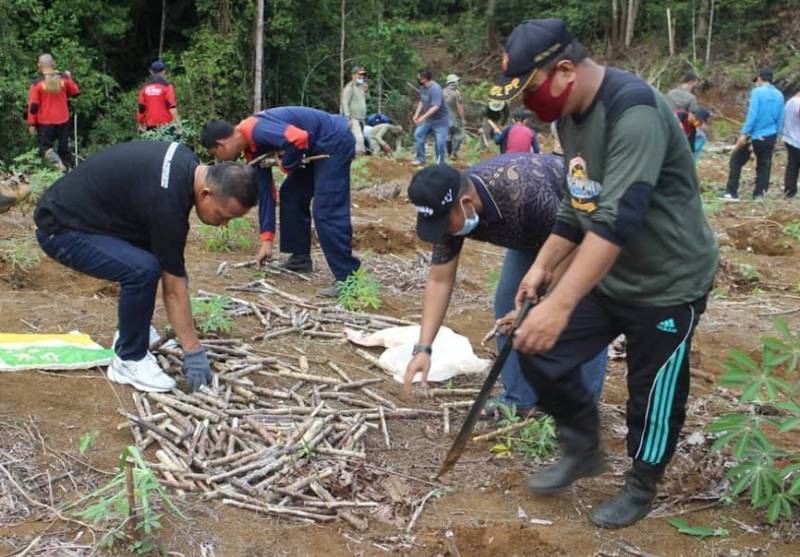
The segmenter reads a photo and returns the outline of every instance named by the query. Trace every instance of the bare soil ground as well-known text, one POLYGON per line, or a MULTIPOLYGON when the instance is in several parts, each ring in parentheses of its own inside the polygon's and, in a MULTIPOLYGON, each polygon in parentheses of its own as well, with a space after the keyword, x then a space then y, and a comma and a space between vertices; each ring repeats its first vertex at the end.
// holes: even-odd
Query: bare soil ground
MULTIPOLYGON (((606 448, 612 456, 612 469, 601 477, 584 481, 556 497, 536 498, 524 492, 524 476, 541 464, 516 457, 502 460, 489 453, 490 443, 471 444, 455 471, 445 478, 441 496, 430 499, 410 536, 403 535, 408 516, 369 517, 368 532, 356 533, 343 522, 322 526, 265 517, 191 496, 175 498, 190 520, 166 518, 160 538, 164 554, 240 557, 314 555, 338 556, 399 554, 412 556, 657 555, 682 556, 705 555, 798 555, 799 523, 768 526, 759 514, 740 502, 725 506, 718 500, 726 457, 708 451, 708 441, 695 445, 686 441, 725 408, 731 398, 713 384, 728 349, 754 350, 759 336, 770 330, 769 316, 780 313, 796 328, 800 311, 798 242, 781 231, 784 223, 800 219, 800 206, 779 197, 784 155, 779 154, 773 167, 773 185, 765 203, 709 204, 709 217, 720 240, 723 264, 717 287, 697 333, 692 353, 693 385, 685 433, 652 516, 628 529, 604 532, 586 521, 587 510, 611 496, 623 482, 625 375, 623 362, 611 362, 601 408, 606 448), (690 523, 726 527, 731 536, 700 541, 678 533, 663 517, 681 513, 690 523), (552 521, 550 525, 532 524, 529 519, 552 521), (744 264, 757 271, 757 276, 742 271, 744 264)), ((29 372, 0 374, 0 462, 35 500, 47 505, 72 500, 103 482, 132 438, 116 409, 131 407, 130 389, 108 382, 101 370, 61 373, 29 372), (81 434, 93 430, 100 432, 95 446, 82 456, 76 451, 81 434)), ((427 249, 414 235, 414 212, 405 199, 405 185, 412 172, 408 163, 377 159, 368 165, 375 186, 352 195, 356 250, 370 253, 367 264, 384 283, 382 313, 409 319, 419 318, 423 275, 407 277, 427 249), (399 263, 405 272, 391 271, 399 263)), ((43 256, 41 266, 26 274, 0 266, 0 332, 56 332, 79 329, 104 344, 110 343, 116 324, 116 286, 71 272, 43 256)), ((440 419, 392 422, 392 448, 387 450, 376 432, 368 441, 368 462, 423 481, 403 479, 396 495, 410 505, 432 489, 428 483, 454 436, 443 434, 440 419)), ((88 555, 92 541, 88 532, 75 524, 50 519, 46 511, 20 496, 0 474, 0 556, 16 554, 41 535, 30 555, 88 555)), ((492 324, 491 272, 503 262, 501 249, 468 241, 461 265, 458 291, 446 324, 469 337, 476 348, 492 324)), ((209 253, 195 231, 187 249, 192 289, 223 293, 225 287, 250 281, 256 272, 249 268, 230 269, 220 277, 215 272, 222 261, 233 263, 251 258, 251 252, 209 253)), ((339 341, 287 336, 253 345, 277 353, 305 352, 310 361, 338 361, 357 376, 366 363, 339 341)), ((316 271, 310 284, 283 275, 272 279, 287 292, 308 296, 331 280, 320 252, 315 252, 316 271)), ((15 210, 0 218, 0 236, 21 239, 34 234, 31 218, 15 210)), ((699 169, 707 187, 718 187, 725 174, 726 155, 709 153, 699 169)), ((254 318, 238 318, 232 336, 249 338, 262 330, 254 318)), ((395 399, 401 396, 399 386, 385 383, 381 389, 395 399)), ((161 328, 167 321, 160 305, 154 321, 161 328)), ((744 192, 752 181, 752 170, 743 177, 744 192)), ((475 386, 476 379, 457 386, 475 386)), ((433 404, 419 399, 418 406, 433 404)))

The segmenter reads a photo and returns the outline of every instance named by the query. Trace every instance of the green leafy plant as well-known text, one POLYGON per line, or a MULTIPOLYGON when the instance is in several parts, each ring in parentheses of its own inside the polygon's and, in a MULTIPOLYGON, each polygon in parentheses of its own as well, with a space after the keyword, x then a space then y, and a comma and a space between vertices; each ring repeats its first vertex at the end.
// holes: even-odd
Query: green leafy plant
POLYGON ((11 268, 13 272, 20 272, 27 273, 37 267, 41 262, 41 258, 38 246, 34 238, 24 238, 22 239, 10 239, 0 241, 0 259, 3 259, 11 268))
POLYGON ((219 226, 201 225, 199 231, 201 238, 205 240, 206 249, 213 252, 225 252, 229 253, 241 249, 247 249, 252 247, 253 228, 250 222, 244 218, 234 218, 226 226, 219 226))
POLYGON ((776 318, 773 322, 778 336, 763 337, 760 358, 756 359, 739 350, 732 350, 723 366, 723 373, 720 379, 721 385, 738 392, 737 410, 719 416, 707 429, 718 436, 713 445, 716 450, 731 449, 735 463, 726 473, 731 483, 731 495, 735 497, 747 493, 754 508, 765 509, 768 522, 773 523, 782 517, 791 521, 800 503, 800 450, 793 446, 789 449, 779 446, 780 435, 800 429, 800 381, 791 382, 784 377, 796 378, 800 360, 800 334, 791 331, 785 321, 776 318))
POLYGON ((668 518, 668 522, 679 531, 679 532, 702 540, 708 537, 725 537, 729 535, 729 530, 722 528, 713 528, 705 526, 692 526, 686 521, 680 518, 675 517, 671 518, 668 518))
MULTIPOLYGON (((551 456, 556 451, 556 432, 554 420, 548 416, 544 416, 532 420, 524 425, 512 435, 506 436, 504 440, 494 445, 489 451, 500 457, 510 457, 515 454, 531 458, 545 458, 551 456)), ((517 414, 515 406, 501 403, 497 407, 501 417, 497 424, 498 428, 513 426, 523 419, 517 414)))
POLYGON ((484 282, 488 289, 492 292, 496 291, 500 278, 500 269, 496 268, 488 270, 484 278, 484 282))
POLYGON ((761 280, 761 275, 757 268, 751 264, 743 263, 738 266, 738 273, 742 280, 746 282, 755 283, 761 280))
POLYGON ((783 233, 797 240, 800 241, 800 220, 795 220, 786 224, 783 228, 783 233))
POLYGON ((338 302, 344 308, 351 311, 362 311, 368 308, 377 309, 381 306, 380 290, 382 285, 362 266, 348 276, 346 280, 338 283, 339 287, 338 302))
POLYGON ((226 296, 214 295, 214 296, 202 298, 191 298, 192 314, 196 325, 199 331, 204 334, 211 333, 230 333, 233 325, 233 321, 226 313, 227 308, 229 307, 231 302, 230 298, 226 296))
POLYGON ((138 554, 143 554, 153 550, 156 546, 154 535, 162 526, 160 520, 163 515, 158 509, 164 508, 182 518, 186 518, 175 505, 159 483, 156 475, 147 465, 136 447, 128 446, 122 452, 120 458, 119 472, 105 485, 71 505, 83 509, 76 513, 77 517, 108 528, 101 540, 100 545, 111 549, 117 542, 125 542, 129 551, 138 554), (129 505, 134 502, 134 509, 129 505))
POLYGON ((83 432, 79 440, 79 450, 80 454, 85 454, 88 450, 92 448, 96 442, 99 436, 99 431, 95 430, 83 432))

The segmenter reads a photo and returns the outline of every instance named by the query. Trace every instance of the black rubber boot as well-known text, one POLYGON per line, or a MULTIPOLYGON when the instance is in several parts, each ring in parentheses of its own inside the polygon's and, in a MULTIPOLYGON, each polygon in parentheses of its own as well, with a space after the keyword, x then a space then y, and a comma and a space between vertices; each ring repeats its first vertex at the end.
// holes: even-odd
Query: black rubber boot
POLYGON ((597 407, 593 405, 577 414, 568 418, 557 418, 558 439, 561 446, 561 456, 558 461, 529 476, 525 485, 529 491, 536 494, 554 493, 562 490, 581 478, 600 475, 605 469, 605 454, 600 450, 599 437, 599 419, 597 407))
POLYGON ((647 515, 650 511, 657 492, 657 486, 664 474, 664 465, 653 466, 638 460, 634 460, 632 467, 625 475, 625 483, 617 495, 592 510, 588 517, 593 524, 600 527, 612 529, 625 527, 633 524, 647 515))
POLYGON ((307 255, 292 254, 289 259, 280 264, 279 266, 288 270, 298 272, 311 272, 313 268, 311 256, 307 255))

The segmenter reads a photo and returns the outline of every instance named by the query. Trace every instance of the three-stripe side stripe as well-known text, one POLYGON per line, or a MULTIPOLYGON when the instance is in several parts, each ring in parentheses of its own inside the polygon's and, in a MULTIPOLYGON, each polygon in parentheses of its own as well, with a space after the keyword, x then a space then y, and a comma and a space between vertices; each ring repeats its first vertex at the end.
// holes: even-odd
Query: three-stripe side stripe
POLYGON ((686 353, 686 345, 694 323, 694 308, 691 306, 691 316, 685 336, 657 373, 649 394, 645 420, 639 445, 635 458, 650 464, 659 464, 663 459, 666 452, 667 442, 669 435, 669 424, 678 378, 686 353))

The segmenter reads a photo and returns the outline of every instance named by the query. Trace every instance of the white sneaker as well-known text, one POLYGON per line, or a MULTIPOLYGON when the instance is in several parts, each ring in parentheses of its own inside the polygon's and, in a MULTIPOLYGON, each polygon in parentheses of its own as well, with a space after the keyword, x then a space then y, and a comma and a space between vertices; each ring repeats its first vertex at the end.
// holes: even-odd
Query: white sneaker
MULTIPOLYGON (((149 329, 149 337, 148 346, 151 346, 161 340, 161 337, 155 328, 151 325, 149 329)), ((116 330, 112 341, 111 348, 113 350, 116 344, 119 337, 119 330, 116 330)))
POLYGON ((726 192, 723 196, 723 200, 729 202, 738 202, 741 200, 740 199, 737 194, 735 197, 734 195, 728 192, 726 192))
POLYGON ((121 384, 131 385, 138 390, 148 392, 168 392, 176 387, 175 381, 163 371, 152 354, 148 353, 145 357, 138 361, 121 359, 116 356, 108 368, 107 373, 110 380, 121 384))

